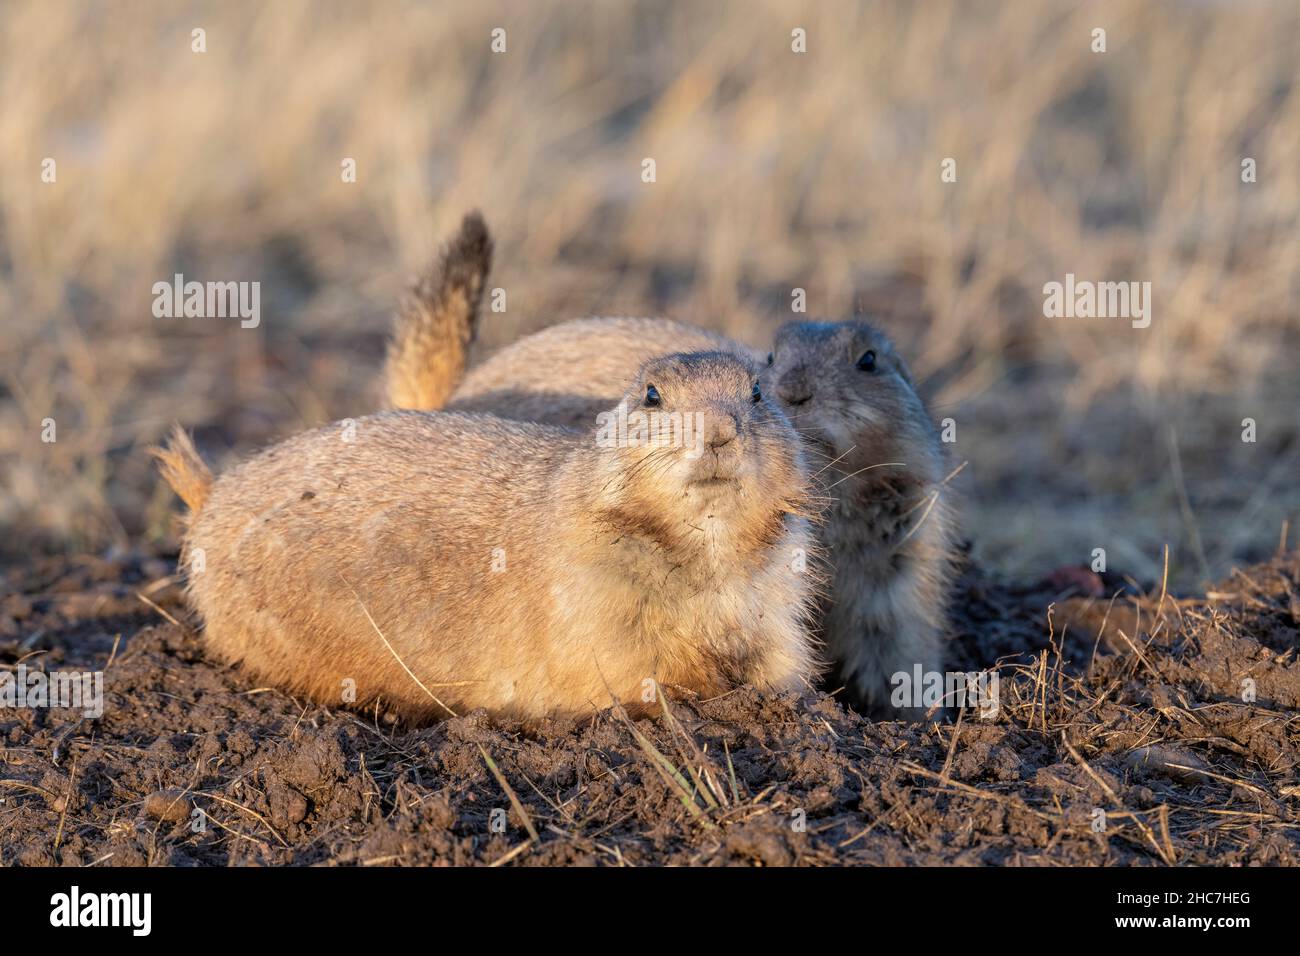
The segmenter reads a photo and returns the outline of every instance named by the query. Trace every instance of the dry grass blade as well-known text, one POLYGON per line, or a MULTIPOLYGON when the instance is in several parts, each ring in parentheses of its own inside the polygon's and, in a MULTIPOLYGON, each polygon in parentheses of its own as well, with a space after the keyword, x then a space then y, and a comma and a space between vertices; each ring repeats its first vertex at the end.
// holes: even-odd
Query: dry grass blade
POLYGON ((941 786, 948 782, 948 776, 955 753, 963 722, 965 707, 959 710, 947 752, 939 777, 939 781, 941 786))
POLYGON ((678 796, 683 805, 701 824, 710 829, 716 828, 716 824, 709 818, 695 800, 694 791, 677 769, 644 734, 639 731, 621 706, 616 706, 615 711, 631 733, 634 739, 650 759, 651 763, 669 786, 678 796))
POLYGON ((679 740, 679 755, 700 792, 710 807, 715 809, 729 806, 729 801, 726 793, 714 778, 718 775, 713 770, 712 763, 681 724, 669 706, 666 696, 660 692, 659 697, 663 714, 675 741, 679 740), (699 771, 695 769, 699 763, 699 771))
MULTIPOLYGON (((289 845, 276 829, 261 814, 230 799, 215 793, 201 791, 198 795, 206 797, 224 805, 229 806, 258 820, 275 838, 283 846, 288 848, 289 845)), ((216 820, 209 815, 209 819, 216 820)))
POLYGON ((458 714, 436 696, 413 672, 393 647, 375 621, 356 591, 347 582, 343 582, 352 592, 365 617, 390 653, 408 675, 426 695, 445 711, 447 715, 454 717, 458 714))
POLYGON ((184 628, 184 625, 172 615, 152 600, 139 591, 135 591, 136 595, 139 600, 151 608, 175 626, 184 628))
POLYGON ((54 849, 56 856, 61 844, 68 808, 71 804, 75 786, 77 771, 77 760, 74 756, 67 792, 64 797, 54 842, 54 849))
POLYGON ((911 761, 901 761, 899 765, 909 772, 941 783, 943 788, 957 791, 976 798, 997 802, 1009 803, 1026 809, 1043 819, 1057 820, 1057 817, 1029 806, 1018 794, 1005 794, 980 788, 950 779, 942 780, 940 774, 911 761))
POLYGON ((1072 745, 1063 730, 1061 734, 1061 741, 1064 747, 1086 773, 1102 790, 1123 815, 1132 819, 1164 862, 1173 866, 1177 861, 1172 845, 1164 845, 1157 841, 1153 832, 1147 824, 1132 811, 1128 810, 1119 796, 1109 784, 1099 775, 1092 768, 1072 745))
POLYGON ((724 738, 723 745, 727 763, 728 777, 733 803, 739 804, 740 800, 737 784, 737 779, 734 766, 729 747, 724 738))
POLYGON ((506 795, 512 806, 522 822, 532 841, 537 842, 540 838, 530 816, 495 762, 480 743, 478 746, 487 766, 506 795))

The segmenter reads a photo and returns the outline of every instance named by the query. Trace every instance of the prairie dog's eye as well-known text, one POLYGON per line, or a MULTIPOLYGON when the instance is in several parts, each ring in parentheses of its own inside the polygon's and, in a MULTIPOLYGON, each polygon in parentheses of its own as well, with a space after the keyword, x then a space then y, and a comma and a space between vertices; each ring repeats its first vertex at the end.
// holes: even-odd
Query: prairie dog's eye
POLYGON ((762 400, 762 394, 760 386, 756 381, 752 386, 751 396, 752 402, 757 403, 762 400))
POLYGON ((774 362, 774 353, 769 352, 766 362, 767 366, 772 366, 774 362))
POLYGON ((876 354, 874 350, 866 350, 857 361, 856 365, 858 369, 866 371, 874 371, 876 367, 876 354))
POLYGON ((656 407, 661 405, 661 397, 658 391, 654 385, 648 385, 646 390, 645 403, 646 407, 656 407))

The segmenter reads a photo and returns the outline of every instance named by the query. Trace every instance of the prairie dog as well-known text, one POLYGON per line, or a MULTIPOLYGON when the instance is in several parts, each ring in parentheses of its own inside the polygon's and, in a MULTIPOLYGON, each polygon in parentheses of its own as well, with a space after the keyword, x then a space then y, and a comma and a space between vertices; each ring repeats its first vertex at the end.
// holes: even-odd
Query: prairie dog
POLYGON ((611 417, 580 432, 480 415, 391 411, 355 420, 353 433, 336 423, 278 444, 209 482, 183 432, 160 454, 168 481, 198 507, 186 532, 183 555, 192 603, 205 620, 205 641, 216 658, 241 663, 259 679, 336 704, 352 685, 359 706, 374 701, 415 720, 480 709, 522 719, 592 712, 616 699, 639 712, 659 684, 710 696, 744 683, 777 690, 803 687, 816 671, 808 624, 817 577, 803 562, 815 546, 806 512, 808 481, 801 442, 787 420, 757 390, 755 368, 726 353, 660 356, 633 373, 631 386, 609 406, 611 417), (631 412, 683 417, 698 427, 691 442, 676 432, 653 439, 631 412), (608 427, 621 412, 631 427, 627 437, 608 427))
MULTIPOLYGON (((890 705, 891 676, 920 664, 925 671, 941 669, 955 517, 945 485, 945 457, 934 424, 916 391, 909 371, 886 335, 866 323, 853 322, 792 322, 781 327, 761 374, 761 387, 782 407, 804 439, 821 491, 832 500, 817 531, 830 567, 830 587, 819 603, 818 630, 831 663, 825 682, 829 689, 844 687, 844 698, 858 709, 877 716, 918 718, 920 710, 890 705)), ((506 418, 574 427, 618 396, 629 371, 650 357, 683 348, 716 348, 748 359, 756 353, 746 345, 683 323, 652 318, 588 318, 559 323, 507 346, 473 369, 453 390, 444 382, 437 387, 449 395, 447 409, 490 412, 506 418)))
POLYGON ((821 631, 835 665, 830 683, 845 686, 851 703, 871 713, 916 719, 924 716, 921 707, 894 708, 889 699, 893 674, 942 670, 947 607, 952 577, 955 515, 946 487, 946 458, 933 421, 913 385, 909 370, 885 335, 864 322, 799 322, 786 324, 778 332, 762 381, 794 422, 810 449, 810 462, 822 462, 825 493, 832 498, 819 532, 831 567, 831 588, 821 607, 821 631))

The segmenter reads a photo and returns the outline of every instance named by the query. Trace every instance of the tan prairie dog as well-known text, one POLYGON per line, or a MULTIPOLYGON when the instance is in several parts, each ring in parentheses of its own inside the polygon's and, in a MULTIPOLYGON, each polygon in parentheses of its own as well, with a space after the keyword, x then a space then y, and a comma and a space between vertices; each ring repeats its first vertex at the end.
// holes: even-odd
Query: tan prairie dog
MULTIPOLYGON (((920 710, 891 703, 893 674, 941 670, 955 519, 945 485, 946 460, 938 434, 903 361, 885 335, 865 322, 805 322, 784 324, 763 364, 760 386, 781 406, 803 437, 822 492, 831 499, 818 533, 830 568, 830 586, 820 603, 818 628, 831 664, 825 680, 829 689, 844 688, 844 697, 856 708, 880 716, 920 717, 920 710)), ((396 319, 395 341, 421 344, 390 353, 390 401, 403 408, 402 393, 392 388, 394 354, 417 376, 439 379, 424 390, 449 395, 446 409, 487 412, 513 419, 579 428, 618 394, 629 371, 653 356, 684 348, 717 349, 746 358, 756 355, 748 346, 683 323, 653 318, 587 318, 554 325, 498 351, 455 384, 439 378, 449 364, 439 353, 449 347, 465 362, 458 344, 472 339, 477 310, 439 311, 437 300, 462 301, 451 288, 471 274, 480 288, 490 265, 462 235, 448 246, 452 270, 434 270, 422 286, 438 293, 423 309, 406 308, 396 319), (457 326, 469 326, 455 336, 418 335, 415 329, 457 326)))
POLYGON ((582 432, 480 415, 394 411, 321 428, 282 442, 211 481, 183 431, 159 454, 165 478, 193 509, 183 553, 192 603, 204 620, 206 645, 219 660, 242 663, 257 678, 328 703, 373 701, 415 720, 486 708, 491 714, 524 719, 587 713, 617 700, 638 712, 655 699, 656 685, 712 696, 745 683, 779 691, 810 686, 816 660, 807 627, 816 581, 802 444, 788 422, 757 390, 755 368, 727 353, 663 356, 632 372, 630 389, 610 403, 609 415, 582 432))

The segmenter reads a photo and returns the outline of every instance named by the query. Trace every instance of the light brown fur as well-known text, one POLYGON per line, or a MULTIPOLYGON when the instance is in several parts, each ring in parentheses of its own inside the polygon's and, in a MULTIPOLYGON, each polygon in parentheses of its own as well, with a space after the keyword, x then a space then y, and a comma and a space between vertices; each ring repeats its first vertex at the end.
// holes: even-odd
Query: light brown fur
POLYGON ((660 318, 582 318, 551 326, 514 343, 475 368, 450 390, 445 382, 437 387, 449 392, 456 411, 485 412, 520 421, 531 421, 577 428, 586 428, 600 411, 610 408, 612 398, 620 394, 631 372, 648 360, 676 351, 700 351, 719 350, 741 355, 747 360, 760 365, 760 358, 726 337, 685 324, 660 318))
POLYGON ((390 406, 399 409, 435 410, 440 409, 464 371, 468 352, 476 335, 480 303, 491 264, 493 244, 481 216, 476 211, 465 215, 458 234, 449 241, 438 260, 412 289, 397 315, 387 358, 385 376, 390 406))
MULTIPOLYGON (((665 356, 632 373, 623 408, 639 408, 651 383, 662 397, 661 411, 700 412, 704 426, 699 458, 688 447, 601 446, 595 426, 580 432, 471 414, 388 412, 357 420, 351 441, 344 425, 326 426, 273 447, 217 478, 184 539, 191 600, 204 619, 206 645, 220 659, 244 664, 257 678, 337 704, 351 678, 359 706, 375 701, 415 719, 481 708, 522 719, 588 712, 616 700, 640 710, 651 682, 712 695, 743 683, 774 689, 798 689, 815 671, 807 624, 816 578, 798 564, 815 545, 806 513, 807 476, 800 442, 785 417, 766 402, 750 400, 755 369, 730 355, 665 356)), ((167 474, 179 491, 201 479, 184 468, 167 474)))
POLYGON ((198 453, 189 435, 178 425, 173 427, 166 447, 154 447, 149 449, 150 453, 158 462, 161 475, 185 503, 192 513, 200 510, 205 503, 213 481, 211 472, 198 453))
MULTIPOLYGON (((847 700, 867 713, 920 717, 920 711, 890 705, 890 677, 919 663, 926 670, 941 670, 955 520, 952 497, 944 485, 945 457, 934 426, 904 364, 885 335, 864 322, 793 322, 782 327, 762 378, 763 389, 782 406, 805 440, 830 505, 818 533, 832 569, 832 585, 821 603, 819 630, 832 664, 826 680, 831 688, 844 687, 847 700), (858 370, 857 359, 869 348, 880 358, 875 372, 858 370)), ((717 348, 749 359, 756 353, 746 345, 683 323, 653 318, 588 318, 561 323, 512 343, 469 372, 446 403, 449 410, 480 411, 514 419, 581 428, 618 393, 631 370, 652 356, 684 348, 717 348)))
MULTIPOLYGON (((844 697, 859 710, 882 716, 922 717, 919 708, 896 708, 890 703, 891 677, 920 663, 925 671, 941 670, 955 520, 952 498, 943 484, 946 458, 934 427, 903 362, 885 335, 865 323, 797 322, 779 329, 770 364, 761 374, 762 389, 782 407, 806 441, 822 492, 830 499, 817 531, 831 570, 831 585, 821 602, 817 627, 831 665, 825 679, 829 689, 844 688, 844 697), (878 371, 864 373, 855 364, 868 348, 878 353, 878 371)), ((678 322, 652 319, 590 318, 562 323, 515 342, 472 370, 452 395, 447 408, 486 411, 506 417, 576 427, 607 402, 627 363, 674 348, 676 343, 707 341, 717 348, 719 336, 678 322)), ((722 347, 742 356, 753 355, 751 348, 725 339, 722 347)))

